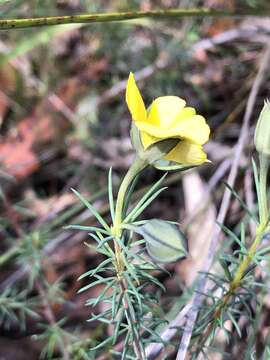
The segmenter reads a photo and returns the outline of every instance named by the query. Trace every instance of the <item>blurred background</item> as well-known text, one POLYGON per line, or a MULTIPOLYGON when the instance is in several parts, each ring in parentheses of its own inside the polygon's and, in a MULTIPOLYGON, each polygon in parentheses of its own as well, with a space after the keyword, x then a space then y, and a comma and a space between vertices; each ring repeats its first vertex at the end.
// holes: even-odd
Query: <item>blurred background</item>
MULTIPOLYGON (((103 289, 99 286, 86 293, 76 294, 83 283, 77 281, 78 277, 102 261, 83 242, 90 241, 87 232, 64 230, 64 226, 70 224, 95 225, 95 221, 69 190, 75 188, 94 204, 103 216, 109 216, 106 194, 108 169, 113 166, 113 181, 116 188, 133 159, 129 135, 131 120, 125 103, 124 92, 129 71, 134 72, 146 104, 150 104, 153 98, 164 95, 176 95, 183 98, 206 118, 211 128, 211 140, 206 147, 211 162, 191 172, 169 174, 166 179, 169 188, 152 204, 145 216, 179 221, 188 236, 192 258, 167 267, 173 276, 161 278, 168 291, 160 296, 165 313, 177 302, 186 300, 180 296, 191 285, 206 254, 211 234, 224 189, 222 181, 226 179, 234 154, 234 146, 238 140, 248 95, 254 80, 264 47, 269 42, 270 18, 206 18, 157 21, 146 19, 100 24, 83 24, 4 31, 0 31, 0 206, 0 360, 65 359, 92 359, 102 355, 87 356, 87 349, 112 329, 93 323, 87 323, 92 310, 84 305, 86 300, 103 289)), ((106 0, 102 1, 72 0, 1 0, 0 5, 0 18, 65 15, 93 12, 109 12, 187 7, 204 7, 233 10, 269 6, 269 1, 251 0, 191 0, 106 0)), ((257 96, 249 132, 250 139, 240 162, 240 169, 235 187, 244 198, 253 194, 251 182, 250 157, 253 151, 252 138, 256 119, 265 98, 270 96, 268 72, 257 96)), ((239 204, 233 200, 226 223, 232 228, 237 227, 241 216, 239 204)), ((148 169, 137 186, 139 190, 159 179, 162 173, 154 169, 148 169)), ((232 358, 236 358, 240 347, 246 343, 244 338, 232 352, 232 358)), ((269 302, 264 304, 266 320, 270 313, 269 302)), ((220 339, 221 345, 226 350, 225 339, 220 339)), ((212 359, 224 359, 218 355, 212 359)))

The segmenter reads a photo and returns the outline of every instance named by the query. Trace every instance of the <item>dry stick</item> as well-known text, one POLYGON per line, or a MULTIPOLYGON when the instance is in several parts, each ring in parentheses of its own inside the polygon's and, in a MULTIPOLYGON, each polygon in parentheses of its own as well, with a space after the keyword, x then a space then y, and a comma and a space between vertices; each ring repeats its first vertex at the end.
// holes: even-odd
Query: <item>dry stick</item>
MULTIPOLYGON (((198 287, 193 298, 192 306, 189 313, 180 344, 176 360, 183 360, 185 359, 190 342, 194 326, 200 306, 203 300, 203 295, 206 284, 206 275, 209 271, 212 265, 215 255, 221 230, 220 226, 216 224, 209 248, 208 254, 200 275, 198 287)), ((241 157, 244 147, 248 131, 249 124, 252 114, 256 98, 263 80, 265 80, 265 75, 268 69, 270 60, 270 44, 269 42, 260 64, 259 70, 256 77, 249 96, 239 139, 235 149, 235 156, 227 182, 232 187, 234 186, 241 157)), ((217 223, 224 223, 229 206, 231 195, 230 190, 226 188, 217 219, 217 223)))
POLYGON ((6 19, 0 20, 0 30, 46 26, 50 26, 63 24, 86 23, 95 23, 120 21, 143 18, 150 18, 158 20, 161 19, 176 19, 188 17, 199 17, 203 18, 207 16, 210 17, 231 17, 254 16, 266 16, 270 14, 270 8, 264 9, 265 8, 255 9, 250 8, 246 9, 239 9, 234 11, 228 10, 218 10, 207 8, 184 8, 182 9, 156 10, 148 11, 121 12, 117 13, 96 13, 76 15, 66 16, 59 16, 15 19, 6 19))

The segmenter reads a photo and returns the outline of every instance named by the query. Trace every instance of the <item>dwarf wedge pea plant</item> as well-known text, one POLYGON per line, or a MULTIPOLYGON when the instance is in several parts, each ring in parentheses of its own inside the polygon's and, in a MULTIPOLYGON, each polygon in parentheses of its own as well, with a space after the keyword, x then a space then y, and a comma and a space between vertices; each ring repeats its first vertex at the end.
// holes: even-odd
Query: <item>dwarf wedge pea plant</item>
POLYGON ((269 296, 269 290, 267 284, 269 280, 269 255, 270 249, 268 245, 270 225, 270 218, 267 185, 267 178, 269 170, 270 152, 270 103, 266 101, 259 117, 256 128, 254 141, 258 156, 258 161, 252 160, 253 173, 256 192, 256 202, 258 206, 258 214, 248 208, 237 192, 229 187, 232 194, 239 202, 246 214, 239 224, 238 229, 233 230, 221 224, 227 241, 218 258, 222 270, 221 274, 213 273, 206 274, 212 284, 204 295, 205 300, 198 317, 191 344, 191 359, 207 358, 207 352, 212 350, 225 354, 226 350, 231 351, 233 340, 236 336, 240 338, 246 338, 247 344, 242 359, 269 359, 269 333, 266 339, 264 349, 260 344, 260 350, 256 345, 256 333, 258 333, 259 320, 265 296, 269 296), (222 330, 225 335, 229 346, 217 349, 217 334, 222 330), (256 225, 254 234, 248 233, 247 224, 252 220, 256 225), (259 271, 255 272, 256 267, 259 271))
MULTIPOLYGON (((186 107, 186 101, 176 96, 165 96, 155 99, 147 110, 132 73, 128 77, 126 92, 126 101, 132 118, 131 139, 135 152, 135 157, 120 186, 115 199, 112 181, 112 168, 108 175, 108 194, 111 218, 111 223, 107 222, 85 198, 75 190, 73 191, 83 203, 94 215, 99 223, 99 227, 74 225, 68 227, 89 231, 91 237, 96 241, 95 251, 101 255, 102 260, 97 267, 86 272, 80 278, 88 281, 79 291, 87 291, 98 284, 102 289, 98 296, 87 301, 86 305, 91 307, 93 313, 89 321, 100 321, 101 323, 113 325, 113 334, 102 339, 90 352, 97 352, 104 348, 124 359, 146 359, 145 348, 147 343, 163 341, 155 330, 165 319, 159 304, 158 294, 153 294, 153 284, 164 291, 164 287, 153 274, 157 271, 165 271, 161 263, 170 263, 186 257, 188 249, 187 241, 178 226, 174 223, 158 219, 147 220, 139 218, 146 208, 165 188, 161 184, 166 174, 146 192, 136 204, 131 207, 130 202, 137 178, 149 165, 165 171, 176 170, 182 171, 201 164, 208 161, 206 154, 203 150, 203 145, 208 141, 210 130, 205 120, 201 115, 197 115, 194 108, 186 107), (95 313, 95 309, 101 302, 106 304, 106 310, 100 313, 95 313), (114 350, 114 344, 121 339, 123 345, 119 353, 114 350)), ((92 243, 86 245, 92 248, 92 243)))

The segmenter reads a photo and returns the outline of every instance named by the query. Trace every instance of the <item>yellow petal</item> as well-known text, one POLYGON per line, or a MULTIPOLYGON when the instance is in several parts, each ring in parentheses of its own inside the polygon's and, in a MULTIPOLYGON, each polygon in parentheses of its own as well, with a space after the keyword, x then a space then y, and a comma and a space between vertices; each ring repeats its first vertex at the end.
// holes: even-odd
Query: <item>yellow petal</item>
POLYGON ((192 117, 185 119, 181 119, 180 118, 175 127, 175 131, 177 134, 178 132, 180 137, 190 141, 198 144, 201 145, 205 144, 209 139, 210 131, 210 129, 204 117, 200 115, 196 115, 192 117))
POLYGON ((178 126, 176 125, 180 123, 180 122, 188 119, 196 115, 196 110, 194 108, 190 107, 186 107, 179 113, 178 113, 174 121, 174 126, 178 126))
POLYGON ((140 135, 141 141, 145 150, 146 149, 151 145, 154 144, 154 143, 159 141, 163 139, 160 139, 156 137, 154 137, 145 132, 140 132, 140 135))
POLYGON ((126 101, 133 120, 136 121, 134 122, 139 121, 143 122, 147 120, 147 114, 143 100, 139 90, 136 84, 135 79, 133 73, 130 73, 129 76, 126 89, 126 101))
POLYGON ((193 117, 177 122, 173 127, 165 129, 158 126, 143 122, 137 122, 136 125, 142 132, 146 132, 150 135, 161 139, 170 138, 172 137, 184 139, 197 144, 202 145, 208 141, 210 132, 210 129, 203 116, 198 115, 193 116, 193 117))
POLYGON ((163 96, 158 98, 154 100, 151 106, 148 118, 148 121, 150 124, 159 126, 162 128, 167 128, 171 126, 178 114, 182 111, 185 106, 186 102, 182 99, 176 96, 163 96))
POLYGON ((207 161, 207 156, 203 149, 201 145, 194 144, 187 141, 181 141, 165 156, 165 160, 173 161, 184 165, 199 165, 207 161))

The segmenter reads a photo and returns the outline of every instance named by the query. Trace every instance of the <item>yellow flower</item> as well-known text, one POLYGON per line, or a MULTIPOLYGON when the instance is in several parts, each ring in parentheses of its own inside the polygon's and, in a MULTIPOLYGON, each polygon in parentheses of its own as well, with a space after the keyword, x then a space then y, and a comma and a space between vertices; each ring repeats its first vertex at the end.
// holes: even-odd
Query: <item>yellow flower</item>
POLYGON ((141 140, 144 148, 145 149, 156 142, 170 138, 178 138, 182 140, 165 156, 165 160, 171 161, 185 165, 199 165, 207 161, 207 156, 203 149, 202 145, 206 143, 209 139, 210 129, 203 116, 197 115, 195 109, 191 107, 185 107, 186 101, 176 96, 165 96, 156 98, 151 105, 149 111, 146 110, 142 97, 134 79, 134 75, 130 72, 126 90, 126 101, 133 120, 140 133, 141 140))

